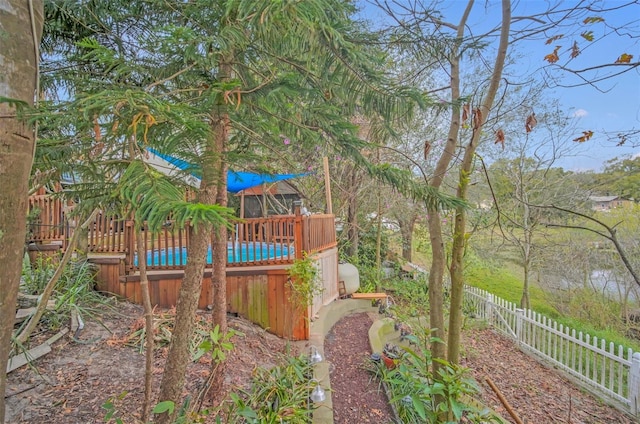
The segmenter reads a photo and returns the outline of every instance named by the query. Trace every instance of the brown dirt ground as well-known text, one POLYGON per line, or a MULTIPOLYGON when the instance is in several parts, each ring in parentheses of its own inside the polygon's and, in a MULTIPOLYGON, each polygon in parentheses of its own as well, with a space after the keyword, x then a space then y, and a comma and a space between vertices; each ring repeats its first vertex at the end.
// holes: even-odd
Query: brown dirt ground
MULTIPOLYGON (((137 305, 119 303, 118 314, 105 314, 102 325, 90 320, 76 342, 68 335, 55 343, 52 352, 36 361, 33 367, 23 367, 9 374, 6 396, 7 423, 83 424, 104 422, 105 411, 100 406, 110 397, 127 392, 125 399, 117 404, 125 423, 134 423, 143 395, 144 356, 138 350, 124 345, 123 340, 140 324, 141 310, 137 305)), ((484 381, 489 376, 524 422, 532 424, 557 423, 631 423, 635 421, 580 390, 553 370, 541 365, 516 349, 510 341, 488 329, 466 331, 464 338, 464 365, 472 369, 473 376, 482 384, 482 401, 506 417, 506 411, 484 381)), ((332 362, 331 383, 334 393, 334 412, 337 423, 390 423, 389 407, 361 364, 370 353, 366 335, 373 318, 367 314, 357 314, 341 320, 327 337, 325 348, 327 359, 332 362)), ((229 360, 225 382, 225 391, 246 387, 255 367, 269 367, 276 363, 279 356, 297 348, 240 318, 230 318, 230 326, 244 333, 244 337, 235 337, 235 349, 229 360)), ((204 360, 189 366, 185 393, 194 393, 203 383, 210 365, 204 360)), ((165 353, 162 349, 156 357, 154 372, 154 386, 158 387, 165 353)), ((50 336, 42 334, 40 340, 50 336)))

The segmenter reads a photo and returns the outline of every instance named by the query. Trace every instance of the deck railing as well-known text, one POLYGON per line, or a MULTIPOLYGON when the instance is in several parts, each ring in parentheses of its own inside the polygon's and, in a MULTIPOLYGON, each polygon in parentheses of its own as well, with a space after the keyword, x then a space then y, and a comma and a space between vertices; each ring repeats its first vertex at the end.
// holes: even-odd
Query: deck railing
MULTIPOLYGON (((303 252, 312 253, 336 247, 335 219, 334 215, 322 214, 306 216, 298 214, 243 219, 236 222, 228 232, 228 259, 227 266, 232 268, 253 265, 267 265, 290 264, 297 258, 302 258, 303 252)), ((147 250, 147 269, 152 270, 168 270, 183 269, 186 264, 186 253, 189 242, 189 230, 176 227, 173 221, 168 220, 159 232, 154 233, 144 230, 136 233, 132 221, 104 213, 99 213, 88 229, 88 249, 90 253, 105 254, 120 254, 125 256, 125 268, 129 274, 138 271, 136 237, 142 236, 147 250)), ((52 241, 61 241, 62 245, 70 238, 73 227, 66 218, 62 200, 48 195, 34 195, 29 198, 30 211, 36 209, 40 212, 30 227, 30 241, 37 243, 46 243, 52 241)), ((207 265, 213 265, 210 252, 207 258, 207 265)))
POLYGON ((126 251, 127 227, 128 221, 115 215, 111 214, 98 213, 94 222, 89 225, 88 232, 88 246, 90 252, 99 253, 121 253, 126 251))
MULTIPOLYGON (((310 253, 322 251, 336 246, 334 215, 314 215, 307 217, 299 215, 282 215, 263 218, 252 218, 240 220, 228 232, 227 266, 232 268, 246 266, 289 264, 303 255, 303 251, 310 253)), ((186 252, 189 241, 188 230, 175 227, 172 221, 168 221, 161 230, 153 235, 143 230, 144 243, 147 248, 147 269, 152 270, 182 269, 186 264, 186 252)), ((136 251, 135 233, 131 223, 127 221, 124 232, 125 238, 126 269, 133 272, 138 271, 138 262, 136 251)), ((206 264, 212 266, 211 241, 206 264)))
POLYGON ((235 225, 229 233, 228 267, 236 267, 248 265, 266 265, 290 263, 297 257, 296 250, 297 242, 296 229, 300 224, 300 220, 294 215, 284 215, 264 218, 255 218, 245 219, 235 225))
POLYGON ((69 230, 69 224, 65 217, 62 199, 48 195, 31 195, 28 200, 28 207, 30 214, 38 212, 29 225, 28 236, 30 242, 41 243, 48 243, 56 241, 62 242, 63 247, 69 230))
POLYGON ((335 223, 335 216, 331 214, 316 214, 303 217, 302 222, 302 249, 307 252, 315 252, 324 250, 337 246, 335 223))

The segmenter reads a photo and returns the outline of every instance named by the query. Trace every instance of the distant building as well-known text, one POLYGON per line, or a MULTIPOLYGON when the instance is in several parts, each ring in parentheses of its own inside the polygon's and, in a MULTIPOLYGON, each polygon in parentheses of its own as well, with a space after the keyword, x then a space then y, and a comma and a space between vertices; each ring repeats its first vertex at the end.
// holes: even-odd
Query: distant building
POLYGON ((590 196, 589 199, 592 204, 592 209, 598 211, 608 211, 622 206, 630 202, 630 200, 623 198, 619 196, 590 196))

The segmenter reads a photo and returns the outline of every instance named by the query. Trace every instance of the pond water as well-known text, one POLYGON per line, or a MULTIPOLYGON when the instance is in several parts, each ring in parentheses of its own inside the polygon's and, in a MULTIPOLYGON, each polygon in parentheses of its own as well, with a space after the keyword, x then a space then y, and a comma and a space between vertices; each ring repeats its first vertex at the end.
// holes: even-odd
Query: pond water
MULTIPOLYGON (((630 277, 623 279, 621 276, 610 270, 599 269, 591 272, 589 279, 589 286, 593 289, 603 294, 612 299, 619 300, 620 296, 624 294, 625 288, 631 286, 632 288, 629 296, 630 300, 636 300, 640 299, 638 289, 633 282, 630 277)), ((563 288, 576 287, 578 283, 569 282, 565 279, 562 279, 563 288)))

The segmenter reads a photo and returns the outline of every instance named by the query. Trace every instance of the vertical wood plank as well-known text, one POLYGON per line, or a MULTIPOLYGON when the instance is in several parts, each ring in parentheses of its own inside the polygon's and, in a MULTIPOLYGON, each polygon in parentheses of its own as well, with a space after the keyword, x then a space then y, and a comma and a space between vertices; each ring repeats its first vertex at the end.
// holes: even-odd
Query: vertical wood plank
POLYGON ((276 283, 276 294, 275 299, 276 315, 276 319, 275 334, 276 334, 282 337, 285 336, 285 313, 286 315, 285 307, 286 309, 285 301, 286 303, 285 294, 285 288, 283 280, 280 275, 274 276, 276 283))
POLYGON ((267 294, 268 326, 271 332, 276 333, 277 329, 277 290, 277 286, 275 276, 271 275, 267 275, 267 294))
POLYGON ((260 324, 262 328, 266 328, 270 325, 269 321, 268 298, 268 283, 267 276, 262 276, 260 283, 261 292, 260 293, 261 300, 260 305, 260 324))

